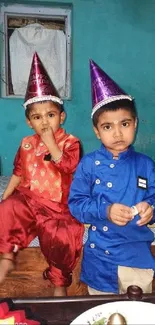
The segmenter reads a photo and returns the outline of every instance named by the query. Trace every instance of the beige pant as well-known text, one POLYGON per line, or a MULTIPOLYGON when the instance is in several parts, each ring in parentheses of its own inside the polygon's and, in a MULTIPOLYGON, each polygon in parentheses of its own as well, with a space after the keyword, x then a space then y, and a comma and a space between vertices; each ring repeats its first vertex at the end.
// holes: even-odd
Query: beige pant
MULTIPOLYGON (((152 291, 152 284, 154 273, 155 272, 151 269, 143 269, 126 267, 122 266, 118 266, 118 279, 119 293, 121 294, 126 293, 128 286, 133 285, 135 285, 140 286, 144 293, 151 293, 152 291)), ((88 291, 90 295, 112 294, 115 294, 112 292, 104 292, 96 290, 90 287, 88 287, 88 291)))

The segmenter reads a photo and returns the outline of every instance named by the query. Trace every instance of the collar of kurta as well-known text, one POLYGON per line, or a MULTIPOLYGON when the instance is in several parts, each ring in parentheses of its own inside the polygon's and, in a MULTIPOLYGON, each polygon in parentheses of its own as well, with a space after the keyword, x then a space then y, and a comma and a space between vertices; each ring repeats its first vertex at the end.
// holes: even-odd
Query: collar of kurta
MULTIPOLYGON (((119 154, 118 156, 118 160, 123 160, 130 156, 133 152, 134 150, 133 146, 129 146, 129 148, 125 151, 119 154)), ((112 160, 110 159, 114 159, 113 156, 113 154, 107 150, 103 144, 102 144, 100 148, 100 150, 104 155, 106 158, 112 160)))

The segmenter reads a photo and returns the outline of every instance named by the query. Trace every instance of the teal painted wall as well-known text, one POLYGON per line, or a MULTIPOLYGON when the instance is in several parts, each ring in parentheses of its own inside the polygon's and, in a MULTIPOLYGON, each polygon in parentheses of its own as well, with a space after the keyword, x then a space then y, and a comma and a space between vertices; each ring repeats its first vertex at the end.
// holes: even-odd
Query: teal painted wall
MULTIPOLYGON (((65 5, 69 3, 73 5, 72 34, 73 55, 72 60, 72 97, 71 101, 66 101, 65 105, 68 116, 65 125, 66 130, 80 137, 84 147, 84 151, 88 152, 99 146, 99 142, 95 138, 92 128, 90 116, 91 110, 91 99, 89 69, 89 57, 95 61, 113 78, 117 81, 124 90, 136 98, 138 113, 139 111, 139 131, 135 145, 137 149, 149 155, 155 160, 155 125, 154 121, 155 117, 155 21, 154 17, 155 7, 155 0, 77 0, 67 1, 63 0, 53 2, 55 3, 65 5)), ((0 126, 1 134, 0 143, 1 169, 3 175, 11 175, 12 167, 13 158, 20 142, 21 138, 31 132, 26 125, 22 105, 23 101, 14 99, 0 99, 0 126)), ((42 1, 34 1, 16 1, 16 3, 34 3, 38 4, 42 1)), ((52 5, 53 1, 46 1, 45 5, 52 5)))

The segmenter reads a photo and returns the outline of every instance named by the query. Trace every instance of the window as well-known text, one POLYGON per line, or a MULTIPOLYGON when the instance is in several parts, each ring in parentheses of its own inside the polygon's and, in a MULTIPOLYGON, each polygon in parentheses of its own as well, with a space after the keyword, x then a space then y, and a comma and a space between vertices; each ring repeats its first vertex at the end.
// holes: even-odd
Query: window
POLYGON ((40 58, 48 73, 60 94, 63 99, 70 99, 71 95, 71 8, 46 7, 40 6, 10 5, 6 6, 2 3, 1 10, 1 21, 0 21, 2 28, 0 31, 3 46, 1 48, 2 53, 1 74, 1 97, 17 98, 24 97, 26 90, 33 54, 36 50, 40 58))

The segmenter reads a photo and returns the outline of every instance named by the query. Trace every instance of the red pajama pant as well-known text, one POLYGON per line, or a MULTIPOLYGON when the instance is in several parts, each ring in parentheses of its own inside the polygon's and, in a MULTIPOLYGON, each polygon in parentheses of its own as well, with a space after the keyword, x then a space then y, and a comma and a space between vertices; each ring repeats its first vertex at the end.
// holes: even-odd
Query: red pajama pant
POLYGON ((69 286, 71 283, 71 274, 77 262, 81 252, 83 233, 83 226, 71 216, 69 210, 58 212, 50 208, 35 200, 33 196, 31 197, 16 190, 9 198, 1 202, 0 203, 0 253, 6 253, 15 251, 15 248, 22 249, 28 246, 31 241, 38 235, 41 249, 49 265, 48 279, 56 286, 69 286))

